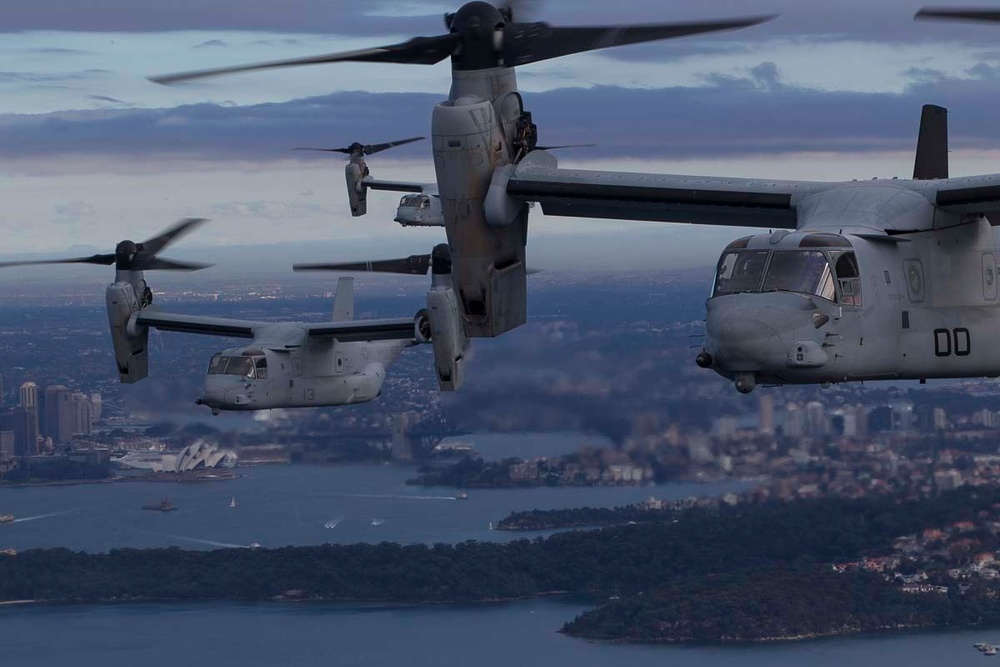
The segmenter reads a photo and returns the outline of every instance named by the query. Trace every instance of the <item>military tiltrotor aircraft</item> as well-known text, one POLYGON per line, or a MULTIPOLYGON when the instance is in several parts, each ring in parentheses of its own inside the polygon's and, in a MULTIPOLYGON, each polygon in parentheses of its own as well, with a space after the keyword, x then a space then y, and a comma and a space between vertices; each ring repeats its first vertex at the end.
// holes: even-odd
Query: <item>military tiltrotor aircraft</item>
POLYGON ((292 150, 300 150, 341 153, 349 156, 349 162, 346 168, 348 190, 351 195, 352 211, 358 210, 360 215, 366 210, 367 190, 383 190, 408 193, 401 198, 394 221, 405 227, 444 227, 444 220, 441 203, 435 184, 422 184, 377 180, 370 177, 370 173, 364 158, 394 147, 425 139, 424 136, 377 144, 363 144, 356 142, 345 148, 324 148, 298 147, 292 150))
MULTIPOLYGON (((155 82, 168 84, 210 76, 283 67, 348 61, 432 65, 451 58, 452 84, 448 99, 433 107, 432 142, 438 195, 454 264, 453 278, 466 334, 472 337, 493 337, 526 322, 526 268, 524 263, 527 234, 528 207, 524 200, 507 195, 506 186, 517 164, 537 149, 537 130, 517 88, 515 68, 548 59, 610 47, 748 27, 764 21, 767 17, 684 23, 578 27, 556 27, 543 22, 518 22, 510 5, 497 8, 488 2, 472 1, 445 17, 446 33, 430 37, 418 37, 399 44, 326 55, 154 77, 155 82)), ((362 155, 353 156, 347 168, 348 191, 352 214, 359 217, 367 212, 366 193, 368 188, 393 189, 370 178, 362 155)), ((412 203, 433 202, 420 184, 402 184, 399 190, 419 195, 412 203)))
MULTIPOLYGON (((707 309, 705 341, 697 362, 732 380, 739 391, 750 392, 757 384, 824 383, 868 380, 1000 376, 1000 348, 991 344, 1000 326, 997 277, 999 252, 992 224, 1000 224, 1000 174, 948 178, 946 110, 932 105, 924 108, 913 180, 817 182, 562 169, 553 154, 537 148, 537 131, 516 90, 514 66, 601 47, 751 25, 761 18, 692 26, 631 26, 619 28, 555 28, 543 23, 516 23, 509 9, 472 1, 447 18, 450 33, 370 50, 163 77, 161 83, 245 70, 350 60, 432 64, 451 56, 454 81, 449 100, 435 106, 432 122, 435 165, 447 232, 456 264, 455 287, 469 336, 493 336, 524 322, 524 252, 528 203, 538 203, 547 215, 754 227, 770 231, 734 241, 722 254, 707 309)), ((352 162, 347 175, 353 213, 363 214, 367 168, 352 162)))
POLYGON ((162 259, 157 253, 199 224, 201 219, 186 219, 162 234, 141 243, 120 241, 114 253, 75 258, 1 263, 0 267, 72 263, 116 265, 115 281, 106 288, 106 305, 119 376, 122 383, 134 383, 148 376, 149 329, 247 339, 249 344, 227 349, 211 357, 202 394, 195 402, 217 414, 221 411, 248 411, 273 408, 333 406, 370 401, 379 396, 389 365, 408 347, 433 341, 439 377, 446 377, 448 389, 455 388, 461 360, 460 345, 449 332, 462 330, 456 304, 440 299, 411 318, 364 320, 353 320, 353 281, 349 278, 339 278, 331 321, 313 323, 254 321, 167 313, 152 305, 153 296, 143 274, 149 270, 198 270, 208 265, 162 259), (449 362, 447 355, 450 343, 453 352, 449 362))

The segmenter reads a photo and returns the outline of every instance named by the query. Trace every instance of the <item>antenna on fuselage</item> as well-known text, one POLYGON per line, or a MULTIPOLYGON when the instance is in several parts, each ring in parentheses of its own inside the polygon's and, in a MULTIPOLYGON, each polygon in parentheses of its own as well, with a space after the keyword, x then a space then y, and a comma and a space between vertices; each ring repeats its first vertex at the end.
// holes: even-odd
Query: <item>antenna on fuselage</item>
POLYGON ((948 112, 946 108, 934 105, 923 105, 914 166, 913 180, 922 180, 945 179, 949 177, 948 153, 948 125, 947 118, 948 112))

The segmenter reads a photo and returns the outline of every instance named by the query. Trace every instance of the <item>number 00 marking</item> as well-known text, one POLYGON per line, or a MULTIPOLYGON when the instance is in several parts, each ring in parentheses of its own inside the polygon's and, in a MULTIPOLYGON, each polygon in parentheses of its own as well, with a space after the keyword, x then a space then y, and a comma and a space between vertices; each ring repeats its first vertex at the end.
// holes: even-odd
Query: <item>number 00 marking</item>
POLYGON ((934 337, 935 355, 939 357, 958 356, 969 356, 971 353, 971 334, 967 328, 957 328, 952 330, 944 329, 936 329, 933 333, 934 337))

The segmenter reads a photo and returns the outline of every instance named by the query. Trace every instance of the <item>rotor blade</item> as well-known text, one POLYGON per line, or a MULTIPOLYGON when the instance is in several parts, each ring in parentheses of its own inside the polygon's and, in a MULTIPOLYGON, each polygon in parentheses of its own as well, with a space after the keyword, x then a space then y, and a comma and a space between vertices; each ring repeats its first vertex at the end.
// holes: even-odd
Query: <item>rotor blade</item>
POLYGON ((186 72, 150 77, 151 82, 167 85, 215 76, 259 70, 348 61, 411 64, 435 64, 450 56, 460 42, 460 38, 456 33, 430 37, 417 37, 399 44, 316 56, 186 72))
POLYGON ((431 254, 413 255, 406 258, 373 261, 367 262, 355 262, 324 264, 293 264, 293 271, 338 271, 353 272, 358 271, 415 275, 426 275, 431 265, 431 254))
POLYGON ((915 16, 915 19, 928 19, 933 20, 938 19, 962 21, 987 22, 1000 22, 1000 10, 994 10, 971 8, 937 7, 924 7, 919 10, 915 16))
POLYGON ((592 143, 587 143, 585 144, 571 144, 565 145, 543 146, 536 146, 536 149, 541 150, 552 150, 572 148, 577 148, 594 147, 598 144, 592 143))
POLYGON ((543 22, 531 23, 513 23, 505 28, 503 40, 505 66, 509 67, 527 64, 576 53, 591 51, 611 47, 749 27, 771 20, 774 16, 759 16, 719 21, 584 27, 555 27, 543 22))
POLYGON ((203 218, 187 218, 180 221, 166 231, 141 243, 144 252, 151 256, 155 255, 161 250, 192 230, 195 227, 207 221, 203 218))
POLYGON ((364 155, 370 155, 398 146, 407 144, 426 139, 426 137, 413 137, 401 140, 379 144, 369 145, 364 145, 364 155))
POLYGON ((348 148, 326 148, 304 147, 296 147, 291 150, 315 151, 326 152, 334 152, 346 154, 350 154, 352 151, 348 148))
POLYGON ((86 257, 46 260, 32 260, 20 261, 0 262, 0 268, 34 265, 76 264, 111 265, 115 263, 116 256, 113 254, 97 254, 86 257))
POLYGON ((142 254, 136 256, 132 261, 131 269, 139 271, 156 270, 169 270, 192 271, 200 270, 212 266, 211 264, 164 259, 146 254, 142 254))

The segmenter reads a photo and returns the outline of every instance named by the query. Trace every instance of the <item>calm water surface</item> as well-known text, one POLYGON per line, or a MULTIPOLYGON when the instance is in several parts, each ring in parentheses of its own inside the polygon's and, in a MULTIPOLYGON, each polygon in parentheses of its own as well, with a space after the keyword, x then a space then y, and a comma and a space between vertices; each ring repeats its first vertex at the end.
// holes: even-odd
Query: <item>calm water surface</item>
POLYGON ((70 664, 110 667, 200 665, 231 667, 250 665, 310 665, 503 667, 537 665, 660 667, 667 665, 698 667, 824 667, 828 666, 887 667, 891 666, 922 667, 981 665, 987 660, 971 646, 982 638, 1000 640, 1000 631, 882 636, 816 641, 785 645, 729 647, 685 647, 614 645, 567 638, 555 632, 561 624, 583 610, 583 606, 555 601, 533 601, 506 605, 427 608, 372 608, 338 605, 281 605, 193 604, 86 607, 29 607, 0 609, 0 647, 4 664, 32 667, 63 667, 70 664))
MULTIPOLYGON (((587 607, 566 601, 546 600, 499 605, 389 608, 351 605, 207 604, 0 607, 0 659, 3 665, 50 667, 69 665, 144 666, 210 665, 220 667, 255 665, 467 666, 568 665, 583 667, 612 664, 764 667, 850 665, 881 667, 982 664, 985 658, 971 647, 976 640, 1000 642, 1000 632, 965 632, 840 639, 776 646, 726 647, 679 647, 611 645, 566 638, 555 631, 587 607)), ((193 548, 244 546, 255 541, 267 546, 389 541, 412 542, 454 542, 468 539, 508 540, 522 535, 489 530, 489 524, 518 509, 621 505, 650 497, 670 498, 724 493, 746 487, 741 484, 692 485, 628 488, 549 488, 522 490, 472 490, 469 500, 456 500, 454 490, 406 486, 415 469, 385 466, 330 467, 272 466, 241 469, 245 477, 231 481, 186 484, 138 483, 0 489, 0 513, 13 513, 19 521, 0 526, 0 548, 65 547, 96 552, 118 547, 179 546, 193 548), (169 513, 143 511, 140 506, 158 501, 168 495, 179 509, 169 513)), ((549 455, 575 448, 579 440, 558 436, 543 442, 495 439, 476 443, 488 455, 549 455)))

